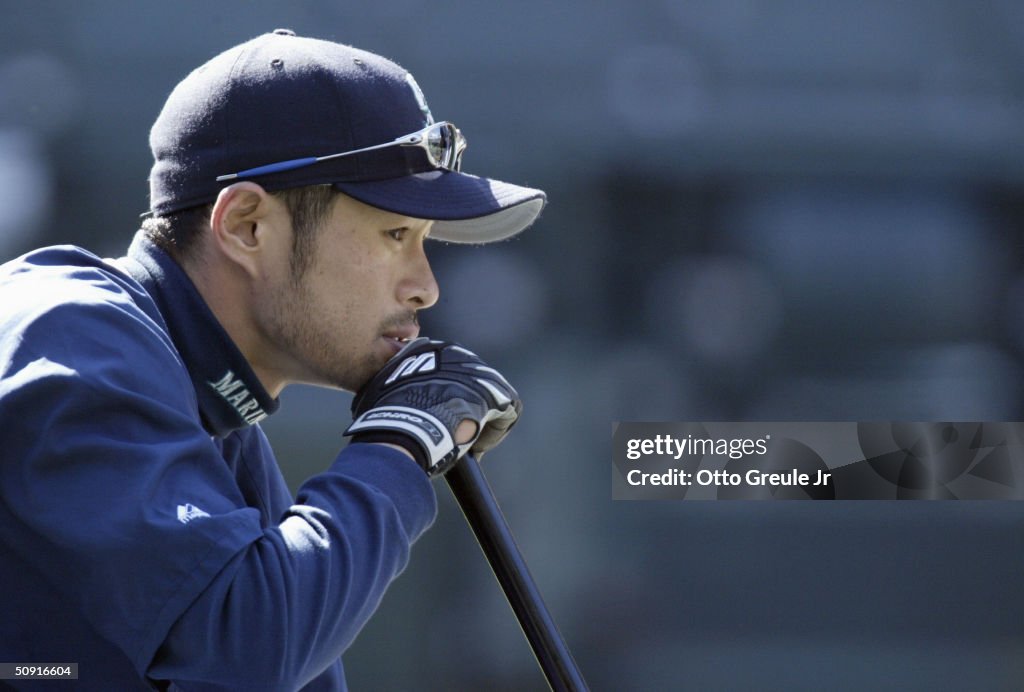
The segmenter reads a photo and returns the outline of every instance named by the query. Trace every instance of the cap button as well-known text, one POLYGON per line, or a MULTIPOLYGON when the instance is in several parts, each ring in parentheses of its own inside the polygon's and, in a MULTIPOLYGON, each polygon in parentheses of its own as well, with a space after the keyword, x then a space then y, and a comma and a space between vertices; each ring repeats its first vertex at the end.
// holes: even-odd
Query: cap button
POLYGON ((289 29, 279 28, 273 31, 272 33, 277 35, 290 36, 294 36, 296 35, 294 31, 289 29))

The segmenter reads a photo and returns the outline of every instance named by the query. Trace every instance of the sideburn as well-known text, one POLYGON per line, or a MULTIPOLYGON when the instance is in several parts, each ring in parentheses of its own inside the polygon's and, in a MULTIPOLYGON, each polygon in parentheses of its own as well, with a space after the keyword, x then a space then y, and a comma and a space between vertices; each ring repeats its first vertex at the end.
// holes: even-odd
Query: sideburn
POLYGON ((290 215, 293 232, 293 240, 290 261, 290 267, 293 281, 297 286, 312 264, 317 247, 319 233, 330 214, 339 193, 331 185, 317 185, 279 191, 273 194, 285 204, 290 215))

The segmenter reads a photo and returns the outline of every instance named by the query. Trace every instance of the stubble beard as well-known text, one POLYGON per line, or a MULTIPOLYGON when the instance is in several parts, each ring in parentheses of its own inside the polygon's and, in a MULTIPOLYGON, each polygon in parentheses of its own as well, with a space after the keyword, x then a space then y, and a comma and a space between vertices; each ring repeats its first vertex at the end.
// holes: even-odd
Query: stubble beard
POLYGON ((305 282, 300 279, 289 284, 286 289, 275 292, 271 297, 267 319, 269 337, 297 364, 296 380, 309 384, 354 391, 375 372, 374 365, 367 356, 348 352, 344 344, 344 336, 333 332, 330 327, 330 322, 321 312, 313 310, 315 303, 305 282))
POLYGON ((270 302, 269 330, 271 338, 296 360, 301 367, 301 382, 356 392, 374 376, 386 363, 389 357, 380 355, 377 342, 379 337, 390 328, 417 322, 415 312, 402 313, 383 320, 373 333, 368 335, 369 343, 359 344, 332 330, 332 325, 348 323, 343 312, 340 318, 329 319, 321 313, 315 313, 310 309, 316 304, 305 281, 300 279, 291 284, 287 290, 275 292, 270 302))

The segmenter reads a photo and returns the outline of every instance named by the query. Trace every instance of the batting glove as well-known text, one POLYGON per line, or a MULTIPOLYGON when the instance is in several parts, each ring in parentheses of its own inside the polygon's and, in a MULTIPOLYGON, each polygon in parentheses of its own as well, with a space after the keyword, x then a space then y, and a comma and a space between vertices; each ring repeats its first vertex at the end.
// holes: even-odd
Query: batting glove
POLYGON ((500 373, 484 364, 476 354, 456 344, 421 337, 409 343, 384 366, 356 395, 352 404, 353 423, 343 433, 355 442, 380 442, 396 444, 409 451, 430 476, 442 475, 469 451, 479 456, 499 443, 518 419, 522 406, 518 393, 500 373), (457 444, 454 437, 457 426, 465 419, 473 420, 477 426, 475 437, 464 444, 457 444))

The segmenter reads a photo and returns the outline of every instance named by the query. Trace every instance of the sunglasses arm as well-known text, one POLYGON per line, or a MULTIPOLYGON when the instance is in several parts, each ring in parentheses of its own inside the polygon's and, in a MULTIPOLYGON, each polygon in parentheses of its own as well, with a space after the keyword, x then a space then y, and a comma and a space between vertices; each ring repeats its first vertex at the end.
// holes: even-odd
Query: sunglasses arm
POLYGON ((261 166, 248 169, 235 173, 218 176, 215 181, 219 182, 244 178, 290 170, 314 164, 320 160, 316 157, 305 157, 261 166))
POLYGON ((307 157, 278 162, 244 170, 235 173, 218 176, 215 181, 221 182, 287 171, 307 166, 326 160, 343 157, 398 145, 409 146, 421 145, 423 137, 419 132, 397 138, 391 142, 367 147, 361 149, 317 157, 307 157))

